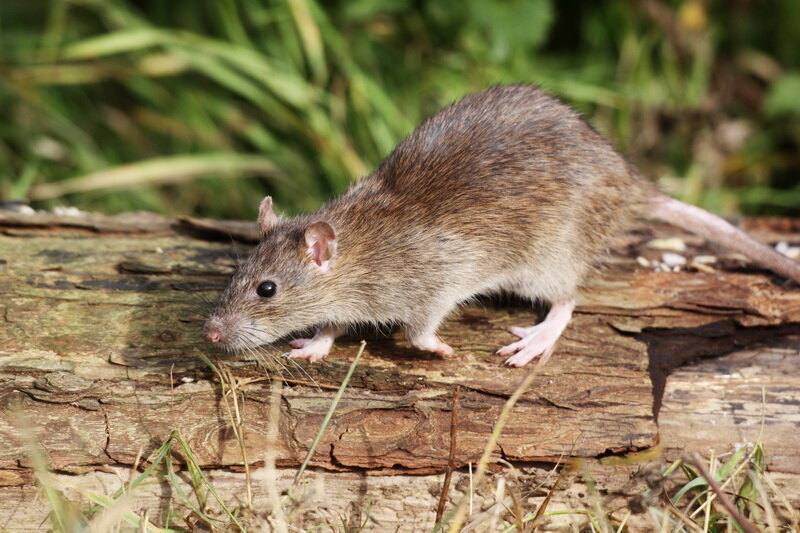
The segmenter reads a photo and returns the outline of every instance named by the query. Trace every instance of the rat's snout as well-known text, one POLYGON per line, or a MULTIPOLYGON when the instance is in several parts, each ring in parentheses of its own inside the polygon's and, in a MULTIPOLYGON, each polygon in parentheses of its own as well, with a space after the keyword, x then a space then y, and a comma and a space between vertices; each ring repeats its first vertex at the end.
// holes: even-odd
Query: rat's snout
POLYGON ((211 342, 220 346, 227 351, 233 351, 255 347, 275 341, 274 337, 266 330, 264 325, 243 316, 240 312, 232 313, 223 312, 223 313, 209 317, 203 325, 203 335, 211 342))
POLYGON ((214 343, 218 343, 222 341, 225 337, 222 326, 221 320, 215 317, 212 317, 205 322, 203 329, 205 335, 208 340, 214 343))

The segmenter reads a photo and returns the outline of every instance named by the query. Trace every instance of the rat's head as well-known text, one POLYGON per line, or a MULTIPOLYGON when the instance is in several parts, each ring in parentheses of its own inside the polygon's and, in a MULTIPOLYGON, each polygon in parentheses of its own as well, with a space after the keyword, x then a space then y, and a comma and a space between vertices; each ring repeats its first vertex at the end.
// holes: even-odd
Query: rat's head
POLYGON ((331 303, 332 265, 336 252, 336 236, 332 227, 325 221, 308 221, 303 218, 284 220, 275 216, 270 196, 261 201, 258 220, 263 239, 235 273, 228 286, 219 297, 211 315, 205 322, 204 333, 209 340, 230 351, 248 349, 269 343, 296 330, 303 329, 323 321, 326 315, 325 310, 331 303))

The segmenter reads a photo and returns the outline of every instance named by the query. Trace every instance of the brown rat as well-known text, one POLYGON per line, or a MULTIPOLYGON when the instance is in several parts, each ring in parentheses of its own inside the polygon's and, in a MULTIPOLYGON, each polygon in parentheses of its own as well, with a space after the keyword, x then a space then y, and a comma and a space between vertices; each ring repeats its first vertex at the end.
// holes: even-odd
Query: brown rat
POLYGON ((533 86, 512 85, 465 97, 426 120, 369 175, 314 213, 285 220, 275 216, 269 196, 261 202, 259 218, 263 239, 234 275, 204 327, 208 339, 230 350, 250 349, 312 326, 319 328, 313 339, 294 339, 289 356, 317 360, 328 354, 335 337, 357 323, 401 325, 413 346, 448 356, 454 351, 435 335, 441 321, 461 303, 481 294, 505 292, 552 305, 541 324, 510 330, 521 339, 498 350, 510 366, 521 366, 538 356, 546 360, 571 317, 576 292, 614 236, 637 215, 660 218, 741 252, 782 275, 800 282, 800 266, 710 213, 662 195, 627 164, 611 145, 567 106, 533 86))

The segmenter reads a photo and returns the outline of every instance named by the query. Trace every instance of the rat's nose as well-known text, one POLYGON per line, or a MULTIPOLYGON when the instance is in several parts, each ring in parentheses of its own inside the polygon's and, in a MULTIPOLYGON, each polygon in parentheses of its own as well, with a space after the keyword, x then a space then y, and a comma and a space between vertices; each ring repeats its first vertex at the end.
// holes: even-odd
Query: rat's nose
POLYGON ((204 329, 206 338, 210 341, 214 343, 219 343, 224 337, 222 332, 220 328, 215 325, 211 325, 207 323, 204 329))

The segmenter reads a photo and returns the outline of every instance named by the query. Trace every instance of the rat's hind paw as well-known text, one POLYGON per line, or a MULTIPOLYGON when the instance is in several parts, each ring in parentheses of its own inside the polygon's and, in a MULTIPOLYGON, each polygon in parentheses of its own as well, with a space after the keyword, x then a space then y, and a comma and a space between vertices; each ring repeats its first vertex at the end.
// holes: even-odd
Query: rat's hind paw
POLYGON ((523 339, 535 333, 539 329, 542 324, 538 324, 530 327, 519 327, 513 326, 508 328, 508 331, 521 339, 523 339))
POLYGON ((496 353, 508 357, 505 363, 511 366, 521 367, 537 357, 541 357, 543 363, 550 357, 556 343, 569 322, 574 306, 574 299, 554 304, 544 321, 534 326, 527 328, 514 327, 510 328, 510 332, 522 339, 501 348, 496 353))
POLYGON ((518 341, 498 349, 497 353, 504 356, 511 356, 506 359, 505 363, 510 366, 520 367, 523 366, 535 358, 541 356, 543 360, 547 360, 552 352, 558 337, 553 338, 548 330, 539 329, 518 341))
POLYGON ((527 346, 505 360, 505 364, 516 367, 522 367, 537 357, 540 357, 544 363, 550 356, 556 343, 554 343, 546 347, 542 344, 536 344, 527 346))
POLYGON ((300 349, 304 347, 311 342, 312 342, 313 339, 307 338, 301 338, 297 339, 292 339, 289 343, 291 347, 296 349, 300 349))

